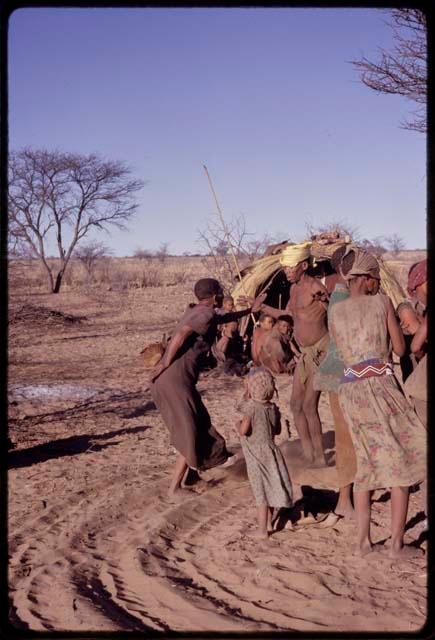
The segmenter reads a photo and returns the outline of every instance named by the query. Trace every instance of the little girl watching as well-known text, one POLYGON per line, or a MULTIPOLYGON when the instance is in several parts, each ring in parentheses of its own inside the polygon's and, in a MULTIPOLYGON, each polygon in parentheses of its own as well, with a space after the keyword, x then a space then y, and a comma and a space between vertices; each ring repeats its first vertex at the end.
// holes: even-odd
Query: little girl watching
POLYGON ((284 458, 281 452, 274 442, 274 437, 280 433, 281 429, 280 413, 276 404, 271 401, 275 391, 274 377, 266 369, 259 367, 251 371, 247 378, 247 398, 238 403, 237 409, 243 416, 237 426, 246 463, 248 476, 257 506, 258 520, 258 531, 253 535, 260 538, 267 538, 272 529, 272 509, 287 508, 292 506, 292 486, 284 458))

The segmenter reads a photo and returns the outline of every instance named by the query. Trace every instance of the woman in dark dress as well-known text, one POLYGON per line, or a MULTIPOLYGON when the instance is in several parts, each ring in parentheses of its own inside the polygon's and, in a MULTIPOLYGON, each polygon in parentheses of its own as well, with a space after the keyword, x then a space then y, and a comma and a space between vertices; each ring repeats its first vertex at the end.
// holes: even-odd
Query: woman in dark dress
MULTIPOLYGON (((210 278, 200 279, 195 285, 194 291, 199 303, 188 308, 178 324, 161 360, 150 376, 152 397, 170 433, 170 441, 178 453, 169 491, 170 497, 181 490, 181 482, 189 467, 196 470, 205 470, 225 463, 229 456, 223 438, 212 426, 209 414, 196 387, 201 366, 216 338, 218 324, 227 323, 259 310, 265 295, 260 296, 253 301, 252 307, 244 310, 218 315, 214 309, 222 304, 223 293, 222 288, 218 281, 210 278)), ((247 299, 241 303, 251 301, 247 299)))

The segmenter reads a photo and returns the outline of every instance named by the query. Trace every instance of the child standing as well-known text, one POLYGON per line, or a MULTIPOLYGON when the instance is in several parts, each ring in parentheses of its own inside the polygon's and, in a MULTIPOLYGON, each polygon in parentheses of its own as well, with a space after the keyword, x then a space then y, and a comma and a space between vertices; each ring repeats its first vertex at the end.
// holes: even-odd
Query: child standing
POLYGON ((275 391, 274 379, 270 372, 260 367, 251 371, 247 378, 247 392, 248 398, 238 403, 237 409, 243 416, 238 425, 242 448, 245 458, 248 476, 257 506, 258 516, 258 530, 255 537, 266 538, 271 530, 272 508, 292 507, 292 486, 283 455, 274 442, 274 437, 280 433, 281 429, 280 413, 276 404, 271 401, 275 391))

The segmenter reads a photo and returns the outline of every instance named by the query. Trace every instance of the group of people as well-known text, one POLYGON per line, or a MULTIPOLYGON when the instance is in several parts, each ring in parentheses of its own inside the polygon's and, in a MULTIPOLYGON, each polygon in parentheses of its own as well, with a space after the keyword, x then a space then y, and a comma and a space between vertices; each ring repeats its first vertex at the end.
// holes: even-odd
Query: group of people
POLYGON ((410 269, 408 281, 409 300, 395 310, 389 297, 379 291, 381 283, 379 263, 373 255, 349 243, 344 243, 329 257, 334 273, 321 280, 312 273, 312 242, 288 246, 280 253, 280 263, 291 286, 289 300, 285 309, 278 309, 265 304, 266 293, 252 299, 247 297, 237 300, 238 305, 249 305, 241 311, 234 311, 234 301, 224 298, 221 284, 212 278, 200 279, 193 289, 198 302, 188 308, 176 328, 161 360, 150 376, 152 396, 170 433, 171 443, 178 452, 169 490, 171 500, 184 494, 183 481, 190 468, 199 471, 220 465, 229 466, 235 459, 227 450, 224 438, 216 431, 196 386, 200 370, 210 350, 223 359, 237 331, 237 321, 248 314, 260 314, 258 326, 253 335, 250 367, 247 374, 243 399, 236 404, 239 417, 237 425, 248 474, 258 510, 258 536, 267 538, 272 528, 273 509, 290 508, 294 503, 291 473, 274 438, 280 431, 280 410, 274 401, 275 375, 293 374, 290 405, 305 464, 317 467, 326 465, 318 406, 321 392, 327 392, 335 429, 336 464, 339 483, 339 494, 334 517, 355 517, 357 529, 356 554, 365 555, 375 550, 370 533, 370 496, 373 489, 391 489, 391 556, 406 557, 419 551, 403 544, 410 487, 422 483, 426 476, 426 432, 427 264, 425 260, 410 269), (392 351, 401 359, 404 383, 400 385, 393 370, 392 351))

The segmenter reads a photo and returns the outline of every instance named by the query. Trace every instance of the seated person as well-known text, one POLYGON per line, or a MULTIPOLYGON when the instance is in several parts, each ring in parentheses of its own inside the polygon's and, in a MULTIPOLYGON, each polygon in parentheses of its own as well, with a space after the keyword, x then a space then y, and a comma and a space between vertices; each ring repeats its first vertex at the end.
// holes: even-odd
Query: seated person
POLYGON ((234 311, 234 300, 232 296, 228 295, 227 295, 223 297, 222 302, 222 306, 219 308, 215 309, 215 311, 218 315, 222 315, 226 313, 229 313, 234 311))
MULTIPOLYGON (((228 330, 229 325, 235 324, 233 322, 225 324, 219 325, 216 340, 215 348, 212 349, 214 354, 218 361, 222 361, 225 359, 224 355, 227 347, 228 341, 232 334, 231 326, 228 330), (225 338, 218 347, 220 340, 225 337, 225 338), (220 354, 215 353, 216 349, 220 354)), ((234 312, 234 298, 228 295, 223 297, 222 303, 222 307, 215 309, 215 313, 218 315, 234 312)))
POLYGON ((247 371, 247 361, 248 359, 244 353, 244 342, 238 331, 238 321, 234 321, 223 325, 222 334, 213 347, 213 353, 218 361, 224 364, 224 372, 230 375, 243 376, 247 371))
POLYGON ((282 315, 278 317, 275 327, 266 334, 259 352, 259 362, 272 373, 276 374, 285 373, 292 373, 296 364, 294 356, 301 354, 292 340, 292 327, 293 325, 291 316, 287 315, 282 315))
POLYGON ((251 347, 251 354, 253 363, 257 366, 261 365, 259 358, 259 354, 264 340, 266 336, 272 329, 275 323, 274 317, 263 311, 260 315, 258 322, 258 326, 254 330, 252 338, 251 347))

